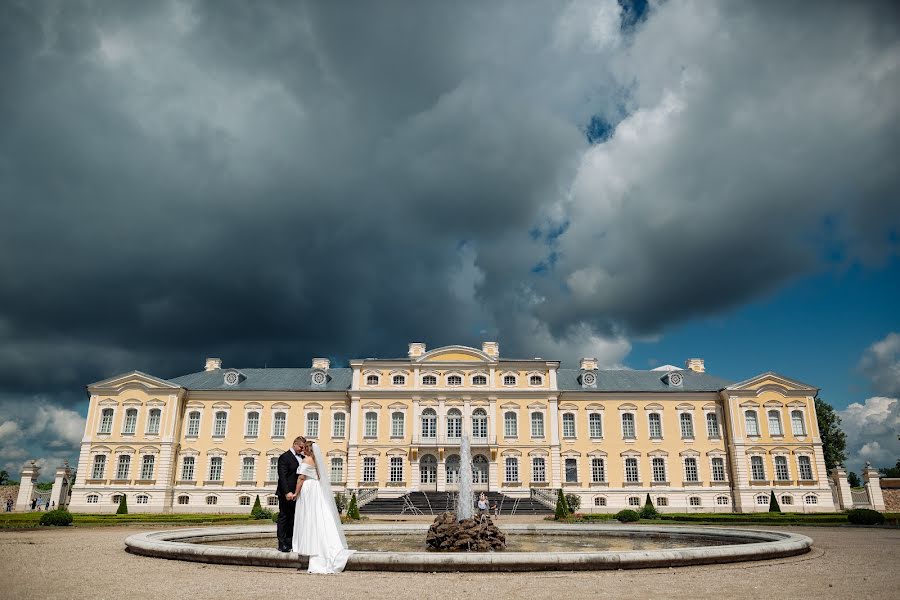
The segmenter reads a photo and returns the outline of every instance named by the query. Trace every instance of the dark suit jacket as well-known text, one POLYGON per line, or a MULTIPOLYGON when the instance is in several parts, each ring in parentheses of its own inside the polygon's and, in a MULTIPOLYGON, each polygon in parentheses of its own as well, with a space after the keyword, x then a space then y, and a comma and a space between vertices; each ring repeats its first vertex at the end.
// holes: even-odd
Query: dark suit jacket
POLYGON ((297 457, 289 450, 280 455, 277 463, 278 473, 277 495, 283 497, 288 493, 294 492, 298 478, 297 471, 299 464, 297 457))

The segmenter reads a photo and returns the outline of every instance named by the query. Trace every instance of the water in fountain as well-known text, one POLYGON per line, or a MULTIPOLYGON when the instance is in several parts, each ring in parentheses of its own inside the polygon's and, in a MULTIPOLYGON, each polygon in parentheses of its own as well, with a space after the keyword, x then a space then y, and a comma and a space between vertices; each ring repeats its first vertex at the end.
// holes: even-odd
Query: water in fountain
POLYGON ((472 468, 470 446, 468 436, 463 436, 461 440, 460 453, 460 465, 458 489, 457 508, 457 521, 465 519, 472 519, 474 510, 474 494, 472 486, 472 468))

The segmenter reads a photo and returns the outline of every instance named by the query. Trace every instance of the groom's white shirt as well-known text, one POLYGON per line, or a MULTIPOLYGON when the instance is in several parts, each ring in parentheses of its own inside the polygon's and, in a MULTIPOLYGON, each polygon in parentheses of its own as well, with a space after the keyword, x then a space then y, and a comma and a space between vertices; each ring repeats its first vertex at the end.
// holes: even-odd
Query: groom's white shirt
POLYGON ((298 462, 298 465, 302 463, 302 460, 300 456, 294 451, 293 447, 290 447, 290 451, 295 457, 298 462))

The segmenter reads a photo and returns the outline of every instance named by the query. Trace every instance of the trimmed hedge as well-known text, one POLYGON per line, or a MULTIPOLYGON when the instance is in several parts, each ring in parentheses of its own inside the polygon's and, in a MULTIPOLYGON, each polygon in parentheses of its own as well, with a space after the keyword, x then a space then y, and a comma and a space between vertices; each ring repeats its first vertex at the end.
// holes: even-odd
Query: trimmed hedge
POLYGON ((640 517, 639 513, 633 510, 628 509, 624 509, 616 514, 615 517, 618 521, 623 522, 633 522, 638 521, 640 517))
POLYGON ((73 524, 73 515, 64 509, 57 509, 51 511, 45 512, 41 515, 39 523, 43 526, 67 526, 73 524))
POLYGON ((558 495, 556 504, 555 509, 555 520, 561 520, 566 519, 570 513, 569 507, 563 494, 562 489, 558 490, 558 495))
POLYGON ((847 512, 847 519, 851 524, 858 525, 883 525, 885 521, 885 516, 881 513, 877 511, 869 509, 853 509, 847 512))
POLYGON ((360 515, 358 506, 357 501, 356 493, 353 493, 348 507, 347 514, 348 517, 353 520, 360 520, 360 515))
POLYGON ((653 504, 649 492, 646 497, 645 505, 640 512, 640 517, 643 519, 654 519, 659 518, 659 513, 653 504))

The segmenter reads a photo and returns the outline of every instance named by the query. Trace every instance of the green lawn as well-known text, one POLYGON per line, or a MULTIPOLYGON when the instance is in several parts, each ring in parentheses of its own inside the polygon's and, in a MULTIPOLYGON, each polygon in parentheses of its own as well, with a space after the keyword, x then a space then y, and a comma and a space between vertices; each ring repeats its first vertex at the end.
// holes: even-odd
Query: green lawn
MULTIPOLYGON (((766 512, 741 514, 729 513, 671 513, 661 514, 658 519, 650 520, 641 519, 638 523, 651 523, 662 524, 685 523, 729 525, 807 525, 828 526, 849 525, 846 513, 770 513, 766 512)), ((616 517, 612 514, 586 514, 569 520, 569 522, 591 522, 611 520, 616 517)), ((900 513, 885 513, 886 524, 896 526, 900 520, 900 513)))
MULTIPOLYGON (((253 520, 249 515, 233 514, 129 514, 125 515, 107 514, 91 514, 73 513, 75 526, 107 526, 137 524, 263 524, 272 522, 267 520, 253 520)), ((29 528, 38 527, 40 518, 45 512, 31 512, 15 513, 0 513, 0 528, 29 528)))

